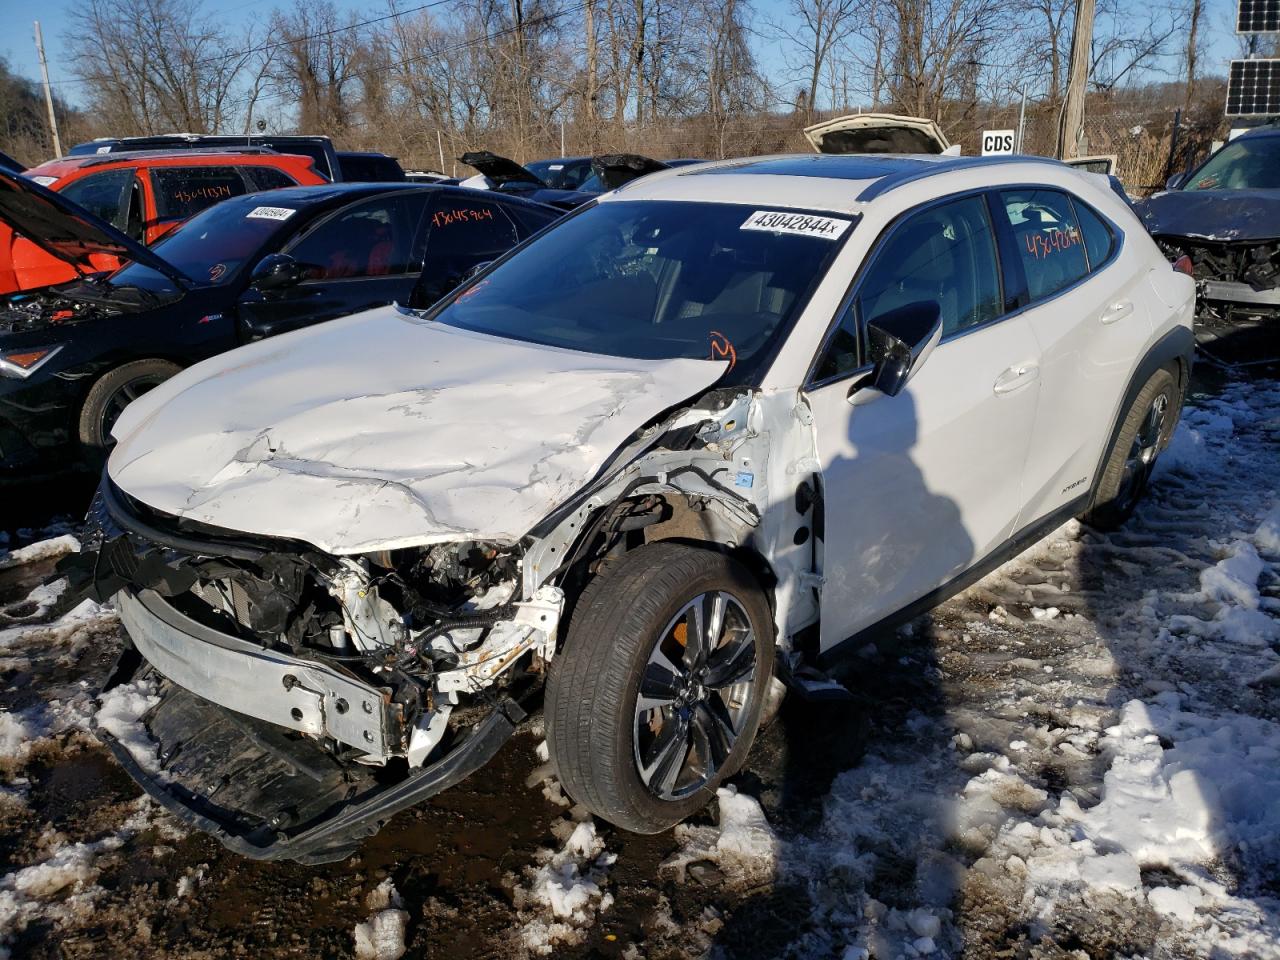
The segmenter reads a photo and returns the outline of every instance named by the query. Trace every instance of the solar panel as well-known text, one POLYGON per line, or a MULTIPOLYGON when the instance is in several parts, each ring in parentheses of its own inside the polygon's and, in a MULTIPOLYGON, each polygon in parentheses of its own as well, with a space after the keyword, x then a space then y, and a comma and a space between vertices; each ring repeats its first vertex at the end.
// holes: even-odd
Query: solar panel
POLYGON ((1231 61, 1225 114, 1231 116, 1280 115, 1280 59, 1258 60, 1235 60, 1231 61))
POLYGON ((1237 33, 1280 32, 1280 0, 1239 0, 1237 27, 1237 33))

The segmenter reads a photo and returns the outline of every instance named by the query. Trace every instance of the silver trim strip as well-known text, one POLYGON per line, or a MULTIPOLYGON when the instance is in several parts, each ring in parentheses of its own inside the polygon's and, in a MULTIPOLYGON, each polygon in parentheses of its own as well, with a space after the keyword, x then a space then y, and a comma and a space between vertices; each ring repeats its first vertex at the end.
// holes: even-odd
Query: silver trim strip
POLYGON ((1208 299, 1249 304, 1280 306, 1280 287, 1262 291, 1257 291, 1246 283, 1227 281, 1208 280, 1203 282, 1203 296, 1208 299))
POLYGON ((331 738, 383 759, 393 754, 395 745, 387 743, 389 726, 383 695, 379 690, 318 662, 299 659, 206 627, 175 609, 154 591, 144 590, 135 595, 127 590, 116 593, 115 600, 122 622, 139 653, 165 677, 196 695, 228 709, 313 736, 331 738))

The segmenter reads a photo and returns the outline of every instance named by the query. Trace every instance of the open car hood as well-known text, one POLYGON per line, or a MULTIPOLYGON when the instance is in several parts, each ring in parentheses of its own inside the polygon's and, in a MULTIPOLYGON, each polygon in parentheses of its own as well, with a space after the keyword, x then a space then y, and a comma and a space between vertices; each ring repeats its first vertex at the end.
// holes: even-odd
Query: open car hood
POLYGON ((178 270, 153 252, 69 200, 23 176, 0 167, 0 219, 15 232, 53 256, 84 272, 96 272, 91 259, 92 254, 103 254, 144 264, 177 281, 188 280, 178 270))
POLYGON ((1135 204, 1144 224, 1153 235, 1231 242, 1265 241, 1280 238, 1280 190, 1211 190, 1195 191, 1178 190, 1158 193, 1135 204))
POLYGON ((804 128, 804 134, 817 153, 828 154, 871 153, 914 154, 941 154, 951 146, 936 122, 930 119, 889 114, 870 113, 839 117, 804 128))
POLYGON ((545 188, 547 184, 529 170, 512 160, 486 151, 475 151, 462 154, 459 160, 463 163, 473 167, 490 180, 495 187, 514 182, 525 183, 545 188))
POLYGON ((162 512, 243 533, 300 539, 332 554, 350 554, 466 539, 514 542, 594 477, 627 438, 664 410, 702 393, 720 377, 727 364, 706 359, 642 360, 589 354, 492 337, 430 322, 392 305, 238 348, 190 368, 145 394, 126 409, 112 431, 118 440, 107 467, 110 478, 124 493, 162 512))
POLYGON ((595 155, 591 161, 592 170, 606 190, 613 190, 635 179, 660 170, 669 169, 668 164, 644 156, 632 154, 595 155))

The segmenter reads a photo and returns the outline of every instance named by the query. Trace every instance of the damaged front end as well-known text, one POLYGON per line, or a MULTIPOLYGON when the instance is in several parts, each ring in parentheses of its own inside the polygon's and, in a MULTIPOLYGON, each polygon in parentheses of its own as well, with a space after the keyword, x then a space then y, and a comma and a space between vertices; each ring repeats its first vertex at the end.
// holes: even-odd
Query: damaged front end
POLYGON ((1168 258, 1175 262, 1183 256, 1189 257, 1193 266, 1201 318, 1230 322, 1236 315, 1273 317, 1280 316, 1280 239, 1265 241, 1216 240, 1191 237, 1158 236, 1154 238, 1168 258))
POLYGON ((247 537, 162 515, 127 497, 107 479, 92 504, 90 536, 76 568, 90 594, 114 599, 132 644, 108 686, 158 674, 160 701, 142 718, 159 751, 155 762, 136 756, 104 731, 98 731, 133 777, 170 810, 247 857, 321 862, 346 857, 393 814, 459 781, 491 759, 525 715, 518 702, 535 685, 552 652, 564 595, 546 584, 519 601, 519 549, 486 542, 456 542, 356 556, 333 557, 300 542, 247 537))

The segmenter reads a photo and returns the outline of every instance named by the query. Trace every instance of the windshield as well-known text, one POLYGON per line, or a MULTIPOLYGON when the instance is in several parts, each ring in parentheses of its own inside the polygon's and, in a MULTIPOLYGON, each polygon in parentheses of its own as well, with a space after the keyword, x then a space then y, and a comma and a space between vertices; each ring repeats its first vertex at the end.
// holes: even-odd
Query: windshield
POLYGON ((662 201, 623 201, 598 204, 562 222, 519 251, 437 313, 432 319, 470 330, 586 352, 640 358, 729 359, 734 380, 744 380, 802 307, 851 227, 853 219, 791 211, 772 211, 744 205, 662 201))
POLYGON ((525 165, 526 169, 533 173, 552 189, 575 190, 584 178, 591 173, 590 160, 555 159, 531 162, 525 165))
POLYGON ((1191 178, 1184 190, 1280 189, 1280 136, 1263 136, 1238 140, 1227 145, 1207 161, 1191 178))
MULTIPOLYGON (((302 216, 297 210, 286 205, 271 206, 267 197, 259 195, 235 199, 212 206, 191 218, 154 245, 154 251, 188 277, 203 285, 223 285, 231 282, 241 268, 250 263, 256 263, 264 249, 276 235, 296 225, 295 218, 302 216)), ((110 277, 113 284, 130 284, 155 289, 159 277, 167 288, 173 283, 143 264, 131 264, 110 277)))

